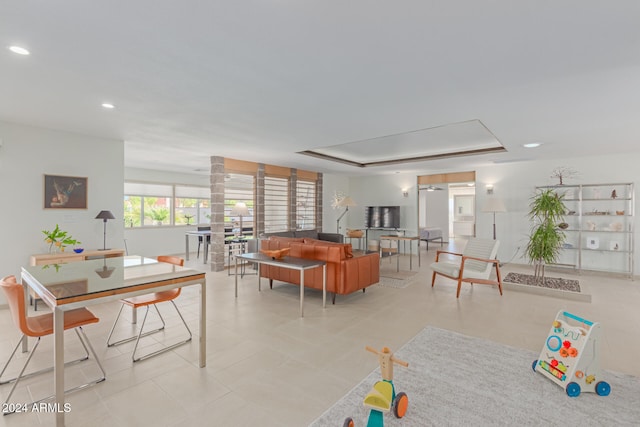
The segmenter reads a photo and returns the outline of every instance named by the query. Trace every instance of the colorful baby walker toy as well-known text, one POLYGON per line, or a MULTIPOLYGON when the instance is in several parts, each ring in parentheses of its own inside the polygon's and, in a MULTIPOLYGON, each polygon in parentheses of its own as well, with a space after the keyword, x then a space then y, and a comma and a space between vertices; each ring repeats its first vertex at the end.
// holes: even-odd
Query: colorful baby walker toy
MULTIPOLYGON (((408 363, 394 357, 390 349, 384 346, 380 352, 369 346, 365 346, 366 350, 378 355, 381 370, 382 380, 375 383, 372 389, 364 399, 364 405, 371 409, 369 415, 367 427, 384 427, 384 413, 393 410, 394 415, 398 418, 402 418, 406 413, 408 406, 408 398, 405 392, 396 393, 393 381, 393 363, 408 367, 408 363)), ((347 417, 343 424, 343 427, 355 427, 352 417, 347 417)))
POLYGON ((594 392, 600 396, 606 396, 610 394, 611 388, 607 382, 601 380, 598 349, 601 327, 599 323, 589 321, 562 310, 557 315, 538 359, 533 362, 533 370, 542 374, 563 388, 570 397, 578 397, 581 391, 594 392))

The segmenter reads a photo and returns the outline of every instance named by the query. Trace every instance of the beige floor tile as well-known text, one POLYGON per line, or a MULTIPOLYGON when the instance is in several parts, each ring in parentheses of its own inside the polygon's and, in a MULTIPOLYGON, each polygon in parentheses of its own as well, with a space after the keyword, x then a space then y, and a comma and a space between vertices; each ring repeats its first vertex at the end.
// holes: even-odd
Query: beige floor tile
MULTIPOLYGON (((264 279, 259 293, 255 275, 239 279, 239 297, 234 298, 234 278, 225 272, 213 273, 194 256, 187 266, 207 270, 207 367, 197 368, 199 325, 199 291, 197 287, 185 288, 177 303, 194 335, 193 341, 165 354, 134 364, 131 360, 132 343, 107 349, 105 341, 119 308, 118 302, 91 307, 102 320, 85 328, 107 372, 107 381, 68 398, 74 409, 67 419, 70 426, 168 425, 181 427, 209 425, 298 427, 308 424, 377 367, 377 358, 364 350, 364 346, 399 348, 424 327, 431 325, 538 352, 542 347, 551 322, 559 310, 566 310, 603 325, 601 352, 603 368, 640 376, 637 356, 640 352, 640 288, 635 280, 599 275, 546 272, 550 275, 579 279, 582 287, 592 295, 591 304, 506 290, 502 298, 494 286, 464 284, 459 298, 455 298, 456 282, 439 277, 432 289, 429 265, 440 245, 435 245, 429 253, 422 249, 422 263, 415 281, 403 290, 375 286, 347 296, 338 296, 334 306, 329 297, 326 309, 322 308, 321 292, 305 290, 305 318, 299 318, 299 288, 276 282, 272 290, 264 279)), ((184 335, 185 331, 171 306, 160 308, 167 323, 166 331, 141 340, 141 350, 151 350, 184 335)), ((7 310, 0 310, 0 356, 4 362, 18 337, 7 310)), ((0 418, 0 426, 52 425, 52 414, 15 414, 0 418)), ((30 398, 30 392, 43 392, 48 389, 50 380, 33 378, 17 390, 15 398, 24 401, 30 398)), ((33 361, 34 367, 51 365, 52 340, 45 338, 33 361)), ((69 380, 83 380, 96 372, 92 362, 83 362, 78 369, 70 370, 69 380)), ((125 312, 124 320, 117 332, 125 334, 132 331, 130 312, 125 312)), ((509 264, 503 267, 503 276, 510 271, 530 272, 529 266, 509 264)), ((68 351, 76 353, 79 348, 73 335, 67 334, 68 351)), ((0 397, 4 400, 9 386, 0 386, 0 397)), ((408 259, 401 257, 401 268, 408 269, 408 259)))

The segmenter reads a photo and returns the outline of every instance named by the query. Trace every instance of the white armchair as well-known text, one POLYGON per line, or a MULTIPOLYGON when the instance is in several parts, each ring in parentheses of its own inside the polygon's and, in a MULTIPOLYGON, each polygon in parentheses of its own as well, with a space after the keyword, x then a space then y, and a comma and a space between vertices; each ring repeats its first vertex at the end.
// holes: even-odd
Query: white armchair
POLYGON ((457 292, 456 296, 459 297, 462 282, 497 285, 501 296, 502 294, 502 283, 500 271, 499 262, 496 258, 497 252, 499 245, 499 241, 495 240, 471 238, 467 243, 463 253, 457 253, 440 250, 437 251, 435 262, 430 265, 433 271, 432 280, 432 288, 434 285, 437 273, 451 279, 457 280, 457 292), (448 254, 453 255, 455 259, 440 260, 440 254, 448 254), (492 268, 495 267, 496 273, 496 280, 490 279, 492 268))

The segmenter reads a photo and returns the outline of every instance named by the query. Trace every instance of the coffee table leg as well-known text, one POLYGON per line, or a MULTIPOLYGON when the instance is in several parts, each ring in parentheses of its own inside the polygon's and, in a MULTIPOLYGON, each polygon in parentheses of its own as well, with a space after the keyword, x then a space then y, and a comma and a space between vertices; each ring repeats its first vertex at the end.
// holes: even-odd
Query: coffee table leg
POLYGON ((200 291, 201 295, 200 308, 200 328, 199 351, 199 366, 202 368, 206 366, 206 277, 205 280, 201 283, 201 287, 200 291))
POLYGON ((323 308, 326 308, 326 265, 327 264, 323 265, 323 308))
POLYGON ((409 241, 410 251, 410 270, 412 270, 412 243, 413 242, 409 241))
POLYGON ((303 313, 304 295, 304 270, 299 271, 301 275, 300 286, 300 317, 303 317, 303 313))
POLYGON ((235 296, 237 299, 238 295, 238 260, 236 256, 235 261, 235 296))

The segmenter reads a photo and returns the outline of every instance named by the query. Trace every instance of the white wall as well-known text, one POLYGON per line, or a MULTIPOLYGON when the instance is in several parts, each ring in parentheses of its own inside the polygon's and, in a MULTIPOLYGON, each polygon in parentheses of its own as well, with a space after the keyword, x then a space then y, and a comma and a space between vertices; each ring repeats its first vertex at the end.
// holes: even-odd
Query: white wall
MULTIPOLYGON (((565 184, 634 183, 640 181, 640 168, 636 167, 639 155, 626 153, 605 155, 593 157, 577 157, 572 159, 523 162, 507 164, 498 164, 476 168, 476 236, 483 238, 492 238, 492 229, 493 217, 491 213, 484 213, 480 211, 487 198, 485 187, 488 183, 494 185, 494 195, 504 200, 507 212, 496 214, 497 237, 501 242, 499 256, 501 260, 525 264, 529 262, 521 256, 528 240, 530 223, 527 217, 529 202, 536 186, 558 184, 557 180, 550 177, 553 170, 559 166, 569 167, 579 172, 578 176, 569 180, 565 180, 565 184)), ((433 171, 429 170, 421 171, 415 175, 399 174, 349 178, 348 193, 358 203, 358 207, 350 209, 348 224, 350 228, 362 228, 364 216, 363 207, 369 205, 402 205, 402 227, 407 229, 407 234, 416 234, 418 197, 415 188, 416 176, 436 173, 459 172, 459 169, 433 171), (401 188, 409 185, 413 182, 408 200, 402 197, 401 188)), ((635 215, 634 232, 635 248, 634 261, 636 276, 640 270, 640 241, 638 237, 640 229, 640 215, 635 215)))
MULTIPOLYGON (((0 152, 0 199, 3 205, 0 211, 0 226, 3 243, 0 249, 0 275, 20 275, 22 266, 28 265, 30 254, 45 253, 49 250, 41 230, 52 230, 56 224, 82 242, 82 248, 96 249, 103 247, 103 222, 94 218, 100 210, 111 210, 116 218, 107 223, 107 245, 111 247, 123 247, 123 171, 124 145, 123 141, 93 137, 8 123, 0 121, 0 138, 3 142, 0 152), (88 177, 88 209, 44 209, 43 194, 44 174, 88 177)), ((0 305, 5 303, 4 295, 0 295, 0 305)))
POLYGON ((417 179, 416 175, 406 174, 389 174, 383 175, 360 177, 353 177, 349 178, 348 193, 359 206, 350 208, 348 214, 340 224, 345 224, 343 231, 347 228, 364 229, 365 206, 400 206, 400 228, 405 229, 407 235, 418 235, 418 202, 417 179), (403 196, 403 188, 409 192, 408 197, 403 196))

